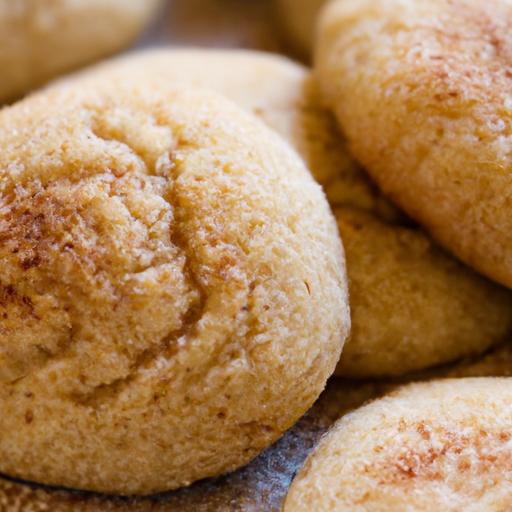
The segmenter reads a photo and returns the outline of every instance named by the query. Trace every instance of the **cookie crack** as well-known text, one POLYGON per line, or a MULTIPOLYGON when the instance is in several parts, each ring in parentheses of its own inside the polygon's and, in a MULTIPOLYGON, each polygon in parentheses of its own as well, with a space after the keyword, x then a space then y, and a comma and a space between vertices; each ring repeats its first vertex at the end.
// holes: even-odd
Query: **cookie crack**
POLYGON ((96 409, 100 408, 106 404, 110 404, 122 394, 124 390, 137 380, 142 370, 147 368, 158 359, 163 358, 168 360, 177 354, 181 346, 185 345, 187 340, 193 336, 198 324, 205 313, 207 305, 207 294, 194 268, 194 257, 182 227, 187 221, 183 210, 179 207, 180 201, 179 195, 174 185, 179 175, 179 166, 173 166, 173 172, 169 178, 173 184, 162 197, 174 211, 174 222, 170 237, 172 244, 177 247, 184 260, 182 270, 191 287, 199 296, 182 318, 181 326, 167 335, 154 347, 141 352, 130 366, 128 373, 124 376, 107 383, 96 386, 86 393, 75 393, 69 396, 72 400, 79 405, 96 409))
MULTIPOLYGON (((124 148, 141 161, 148 176, 157 176, 169 180, 170 185, 160 197, 168 203, 174 215, 174 220, 171 225, 170 241, 177 248, 178 256, 183 258, 182 270, 192 292, 198 295, 180 320, 180 327, 173 330, 153 346, 138 353, 122 376, 109 382, 100 384, 83 393, 70 392, 66 395, 77 403, 98 407, 107 400, 111 400, 118 395, 137 378, 141 370, 149 366, 151 362, 160 357, 170 358, 175 355, 184 341, 192 335, 206 308, 206 293, 194 269, 194 256, 182 228, 186 221, 185 215, 179 207, 180 199, 175 184, 179 171, 172 163, 172 154, 175 148, 169 147, 171 175, 159 176, 158 170, 145 153, 135 149, 123 135, 122 131, 110 132, 103 130, 93 118, 88 126, 95 137, 107 142, 112 141, 122 144, 124 148)), ((49 364, 69 358, 72 351, 73 344, 77 343, 76 320, 73 315, 68 339, 60 352, 46 357, 35 367, 26 372, 21 379, 14 380, 11 385, 15 385, 30 375, 44 370, 49 364)), ((114 194, 122 201, 133 221, 140 221, 120 195, 114 194)), ((91 277, 97 276, 100 270, 93 265, 91 277)), ((143 271, 153 268, 155 264, 141 266, 143 271)), ((107 193, 112 197, 112 190, 109 185, 107 193)), ((158 124, 158 126, 169 128, 168 124, 158 124)), ((151 227, 144 223, 145 228, 149 231, 151 227)), ((114 174, 116 170, 108 170, 114 174)))

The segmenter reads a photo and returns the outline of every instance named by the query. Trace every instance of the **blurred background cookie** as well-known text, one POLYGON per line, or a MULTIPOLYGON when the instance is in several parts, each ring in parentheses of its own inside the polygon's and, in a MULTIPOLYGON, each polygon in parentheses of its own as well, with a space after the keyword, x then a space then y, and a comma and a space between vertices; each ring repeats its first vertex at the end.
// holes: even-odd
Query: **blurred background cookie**
POLYGON ((26 0, 20 1, 0 0, 0 101, 11 100, 33 88, 62 73, 78 67, 120 50, 134 41, 152 18, 161 4, 161 0, 26 0))
POLYGON ((512 49, 512 4, 502 0, 464 0, 453 2, 442 0, 339 0, 330 4, 324 12, 318 32, 317 70, 327 102, 334 109, 348 139, 351 150, 385 192, 445 246, 467 264, 508 287, 512 286, 511 198, 510 163, 512 123, 512 75, 510 68, 512 49))
POLYGON ((352 330, 336 373, 348 377, 378 377, 402 375, 481 353, 507 337, 511 328, 511 293, 477 274, 441 249, 420 229, 398 223, 387 222, 374 212, 342 207, 334 209, 345 248, 349 281, 352 324, 352 330))
POLYGON ((350 325, 342 245, 326 199, 296 154, 263 124, 220 96, 137 75, 132 80, 76 83, 37 94, 0 112, 0 166, 2 170, 0 224, 1 359, 0 384, 0 470, 8 475, 48 484, 118 494, 148 494, 175 488, 243 466, 278 438, 302 416, 321 393, 338 360, 350 325))

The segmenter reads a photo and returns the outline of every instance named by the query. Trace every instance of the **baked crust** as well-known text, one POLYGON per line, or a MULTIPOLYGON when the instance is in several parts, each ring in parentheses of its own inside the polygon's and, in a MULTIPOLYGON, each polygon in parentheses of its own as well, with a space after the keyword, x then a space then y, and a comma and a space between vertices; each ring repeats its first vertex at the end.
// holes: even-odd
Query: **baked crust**
POLYGON ((122 82, 75 83, 43 92, 0 112, 0 258, 0 361, 0 470, 8 475, 48 484, 118 494, 148 494, 184 486, 196 480, 228 471, 245 464, 284 433, 316 400, 337 363, 349 323, 343 251, 326 199, 296 154, 271 131, 230 102, 210 92, 181 88, 149 78, 122 82))

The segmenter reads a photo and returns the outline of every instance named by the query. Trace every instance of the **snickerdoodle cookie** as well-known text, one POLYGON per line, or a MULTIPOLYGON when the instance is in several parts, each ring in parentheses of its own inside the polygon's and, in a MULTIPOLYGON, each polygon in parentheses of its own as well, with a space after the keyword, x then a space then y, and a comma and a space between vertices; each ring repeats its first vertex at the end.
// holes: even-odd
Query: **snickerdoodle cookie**
POLYGON ((421 511, 441 510, 448 511, 482 511, 497 512, 509 509, 512 503, 512 411, 510 407, 512 383, 509 378, 476 378, 438 381, 406 386, 343 417, 321 442, 310 457, 292 485, 284 506, 284 511, 376 511, 381 512, 402 510, 421 511))
POLYGON ((10 100, 43 83, 59 74, 119 50, 133 41, 140 32, 147 24, 158 7, 161 0, 0 0, 0 101, 10 100))
POLYGON ((218 95, 147 78, 133 81, 73 84, 37 94, 0 113, 0 409, 0 471, 11 476, 49 484, 119 494, 147 494, 187 485, 196 480, 244 465, 287 430, 315 401, 338 361, 349 324, 343 250, 325 197, 298 157, 277 135, 248 113, 218 95))
POLYGON ((320 42, 316 57, 318 74, 328 103, 336 112, 353 152, 388 195, 431 232, 434 237, 466 263, 502 284, 512 287, 512 180, 511 176, 512 128, 512 7, 511 1, 497 0, 336 0, 323 13, 319 30, 320 42))
POLYGON ((506 336, 512 325, 512 295, 481 277, 442 251, 420 230, 413 226, 381 195, 351 158, 331 116, 322 106, 315 82, 306 69, 284 58, 255 52, 207 50, 158 50, 116 60, 95 68, 79 78, 96 84, 122 82, 144 70, 144 74, 158 81, 211 88, 223 94, 258 116, 296 148, 319 183, 323 185, 335 213, 346 250, 351 300, 352 335, 344 350, 338 370, 339 374, 355 377, 398 375, 451 361, 464 356, 480 353, 506 336))

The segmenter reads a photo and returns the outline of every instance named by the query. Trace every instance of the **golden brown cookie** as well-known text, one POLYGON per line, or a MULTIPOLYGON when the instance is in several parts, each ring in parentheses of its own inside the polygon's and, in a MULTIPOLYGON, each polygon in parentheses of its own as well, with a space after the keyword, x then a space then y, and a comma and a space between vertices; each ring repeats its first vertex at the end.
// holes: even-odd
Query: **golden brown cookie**
POLYGON ((258 116, 287 140, 297 149, 318 182, 322 184, 333 207, 346 249, 351 295, 352 331, 350 342, 346 344, 338 371, 342 376, 361 377, 398 375, 449 362, 461 357, 480 353, 506 336, 512 325, 512 294, 480 277, 441 250, 420 230, 413 226, 381 195, 351 158, 330 114, 323 108, 316 84, 306 69, 284 58, 256 52, 197 50, 157 50, 109 62, 86 72, 85 78, 92 81, 121 82, 138 74, 141 69, 156 80, 211 88, 223 94, 258 116))
POLYGON ((28 0, 22 1, 0 0, 0 101, 10 100, 62 73, 119 50, 131 43, 148 23, 161 1, 155 0, 28 0))
POLYGON ((490 283, 444 252, 419 229, 387 222, 377 215, 352 208, 335 208, 335 212, 346 253, 351 305, 352 331, 337 369, 338 375, 355 377, 396 376, 450 362, 462 357, 481 353, 497 342, 504 339, 510 330, 511 298, 509 292, 490 283))
POLYGON ((426 511, 436 510, 455 511, 505 511, 512 505, 512 411, 510 407, 512 383, 509 378, 476 378, 438 381, 406 386, 343 417, 319 444, 293 483, 285 503, 284 511, 377 511, 381 512, 403 510, 426 511))
POLYGON ((349 324, 343 252, 327 200, 295 153, 259 121, 214 93, 182 88, 150 78, 93 84, 80 82, 41 93, 0 112, 0 256, 3 262, 0 271, 0 471, 8 475, 48 484, 119 494, 147 494, 187 485, 196 480, 228 471, 245 464, 284 433, 316 400, 337 363, 349 324))
POLYGON ((448 0, 337 0, 324 11, 317 54, 317 69, 327 101, 334 110, 348 138, 352 151, 388 195, 431 232, 433 236, 465 262, 498 282, 512 287, 511 195, 510 175, 512 87, 512 5, 509 1, 448 0))
POLYGON ((276 4, 279 19, 289 42, 293 49, 301 56, 306 58, 310 58, 313 51, 315 36, 315 29, 318 16, 323 6, 329 0, 274 0, 276 4))

